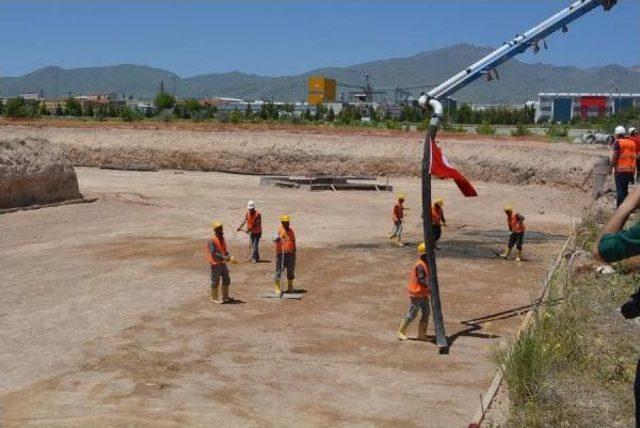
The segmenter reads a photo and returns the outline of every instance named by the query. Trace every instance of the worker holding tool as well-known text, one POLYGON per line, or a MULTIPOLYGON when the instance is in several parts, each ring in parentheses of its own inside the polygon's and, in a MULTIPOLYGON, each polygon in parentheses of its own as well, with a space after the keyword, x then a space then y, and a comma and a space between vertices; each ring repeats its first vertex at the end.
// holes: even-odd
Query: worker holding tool
POLYGON ((230 276, 227 264, 230 263, 234 264, 238 261, 229 254, 224 236, 223 225, 218 221, 213 221, 212 226, 214 233, 211 239, 207 240, 205 248, 207 259, 211 267, 211 291, 210 300, 216 303, 226 303, 235 300, 229 296, 230 276), (222 280, 222 299, 219 299, 218 288, 222 280))
POLYGON ((634 182, 636 171, 636 166, 638 158, 638 154, 636 150, 636 145, 634 141, 626 137, 626 129, 622 126, 617 126, 614 131, 615 137, 615 141, 613 145, 613 154, 611 160, 611 167, 614 172, 617 200, 617 206, 620 206, 628 194, 629 185, 634 182))
POLYGON ((436 198, 432 207, 432 227, 434 235, 434 239, 436 244, 436 249, 440 249, 437 245, 442 233, 442 226, 447 227, 446 220, 444 216, 443 207, 444 203, 444 199, 440 198, 436 198))
POLYGON ((399 193, 397 202, 394 206, 392 215, 393 225, 393 229, 392 233, 388 235, 389 240, 395 239, 396 244, 400 247, 404 246, 401 237, 403 229, 403 225, 404 211, 405 209, 403 205, 405 200, 405 194, 399 193))
POLYGON ((426 335, 430 311, 430 300, 429 271, 426 256, 426 246, 424 242, 418 245, 418 254, 419 258, 412 268, 409 277, 409 282, 407 288, 410 300, 410 304, 409 309, 402 320, 397 332, 398 339, 404 341, 409 339, 406 335, 407 328, 420 311, 421 316, 418 328, 417 340, 426 340, 426 335))
POLYGON ((246 223, 246 232, 249 236, 250 242, 250 252, 251 250, 250 258, 251 262, 256 263, 259 261, 259 244, 262 234, 262 226, 261 213, 256 210, 256 205, 255 201, 249 201, 247 205, 247 210, 244 221, 242 223, 237 229, 237 231, 242 231, 246 223))
POLYGON ((287 293, 294 292, 293 283, 295 276, 296 252, 296 240, 294 231, 290 225, 290 216, 285 214, 280 217, 281 226, 277 234, 274 238, 276 254, 275 269, 275 277, 274 288, 276 295, 280 297, 282 295, 281 278, 285 268, 287 272, 287 293))
POLYGON ((514 211, 510 205, 504 206, 504 211, 507 216, 507 222, 510 233, 507 250, 502 254, 497 253, 500 258, 508 259, 515 245, 516 248, 516 262, 524 261, 522 245, 523 247, 524 234, 526 229, 524 222, 525 218, 520 214, 514 211))

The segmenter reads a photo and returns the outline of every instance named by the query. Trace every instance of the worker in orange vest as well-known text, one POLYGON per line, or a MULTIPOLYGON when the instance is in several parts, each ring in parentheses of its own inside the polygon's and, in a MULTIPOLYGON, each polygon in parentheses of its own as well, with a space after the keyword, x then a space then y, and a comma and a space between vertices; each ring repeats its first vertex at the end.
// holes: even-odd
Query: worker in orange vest
POLYGON ((226 303, 235 300, 229 296, 229 289, 231 281, 227 263, 236 263, 236 259, 229 254, 224 236, 223 225, 218 221, 213 221, 212 226, 214 233, 211 239, 206 241, 205 250, 206 256, 211 268, 211 291, 210 300, 216 303, 226 303), (222 280, 222 298, 219 299, 218 288, 222 280))
POLYGON ((434 240, 436 244, 436 249, 440 249, 437 245, 442 233, 442 226, 446 227, 446 220, 444 216, 443 207, 444 203, 444 199, 440 198, 436 198, 432 207, 432 227, 434 235, 434 240))
POLYGON ((525 218, 520 214, 514 211, 510 205, 504 206, 504 211, 507 216, 507 222, 510 233, 507 249, 503 254, 498 254, 501 258, 508 259, 515 245, 516 248, 516 261, 520 262, 524 260, 523 253, 523 245, 524 235, 526 228, 524 222, 525 218))
POLYGON ((295 234, 290 225, 290 216, 285 214, 280 217, 281 225, 277 234, 274 238, 276 254, 275 269, 275 277, 274 288, 276 295, 280 297, 282 295, 281 278, 284 271, 286 268, 288 281, 286 293, 293 292, 293 282, 295 278, 296 252, 297 251, 295 234))
POLYGON ((396 244, 400 247, 404 246, 401 237, 403 231, 403 227, 404 211, 405 209, 403 205, 405 200, 405 194, 399 193, 397 202, 394 206, 392 215, 393 227, 393 231, 388 236, 389 240, 395 239, 396 244))
POLYGON ((626 198, 628 194, 629 185, 633 183, 635 178, 638 156, 635 143, 633 140, 626 138, 626 129, 622 126, 617 126, 614 132, 616 140, 613 146, 613 154, 611 160, 611 167, 614 173, 617 197, 617 206, 620 206, 626 198))
POLYGON ((410 303, 409 309, 402 320, 397 332, 398 339, 404 341, 409 339, 406 335, 407 329, 410 324, 416 317, 419 311, 421 316, 418 328, 418 340, 426 340, 426 335, 430 312, 430 299, 429 270, 426 258, 426 247, 425 243, 418 244, 418 254, 419 258, 412 268, 409 277, 409 281, 407 287, 410 303))
POLYGON ((259 244, 262 234, 262 226, 261 213, 256 210, 256 205, 255 201, 249 201, 247 205, 247 211, 243 223, 236 230, 241 232, 246 223, 246 232, 249 236, 250 240, 250 259, 253 263, 257 263, 259 260, 259 244))

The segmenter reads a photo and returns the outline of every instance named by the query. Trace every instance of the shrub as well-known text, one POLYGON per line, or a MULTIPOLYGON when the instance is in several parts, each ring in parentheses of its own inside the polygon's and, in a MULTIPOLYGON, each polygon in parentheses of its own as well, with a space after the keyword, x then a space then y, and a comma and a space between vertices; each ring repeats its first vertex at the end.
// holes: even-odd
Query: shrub
POLYGON ((553 138, 560 138, 567 137, 568 135, 569 130, 569 126, 565 125, 557 124, 553 124, 547 128, 546 133, 547 136, 553 138))
POLYGON ((467 132, 465 128, 461 125, 454 125, 447 122, 445 122, 442 126, 442 130, 445 131, 453 133, 465 133, 467 132))
POLYGON ((510 132, 513 137, 522 137, 531 135, 531 132, 528 127, 525 126, 521 124, 519 124, 514 131, 510 132))
POLYGON ((142 115, 137 111, 128 107, 124 106, 120 111, 119 115, 122 120, 126 122, 130 122, 137 121, 142 119, 142 115))
POLYGON ((483 124, 478 125, 475 129, 478 134, 489 135, 494 135, 496 132, 496 128, 490 124, 486 122, 481 123, 483 124))
POLYGON ((169 122, 173 121, 174 117, 174 116, 171 110, 162 110, 158 115, 158 120, 159 120, 163 122, 169 122))
POLYGON ((175 98, 169 94, 165 93, 159 93, 156 97, 154 101, 154 104, 157 108, 162 109, 168 109, 172 108, 175 104, 175 98))
POLYGON ((387 120, 385 123, 386 130, 387 129, 396 130, 400 129, 400 125, 396 122, 392 120, 387 120))

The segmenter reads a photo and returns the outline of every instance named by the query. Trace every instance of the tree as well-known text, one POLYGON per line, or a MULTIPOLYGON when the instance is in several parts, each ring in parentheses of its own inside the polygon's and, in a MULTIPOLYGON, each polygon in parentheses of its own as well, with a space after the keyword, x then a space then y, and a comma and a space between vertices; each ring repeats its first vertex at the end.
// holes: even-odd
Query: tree
POLYGON ((3 115, 4 111, 4 105, 2 99, 0 99, 0 115, 3 115))
POLYGON ((252 108, 250 103, 247 103, 247 104, 244 115, 245 117, 245 119, 249 119, 249 120, 253 118, 253 113, 252 108))
POLYGON ((89 103, 85 112, 85 115, 91 117, 95 116, 94 115, 94 111, 93 107, 91 103, 89 103))
POLYGON ((192 113, 194 113, 200 111, 201 107, 200 102, 196 99, 186 99, 184 102, 184 106, 187 112, 192 113))
POLYGON ((156 97, 154 101, 154 104, 157 108, 162 109, 168 109, 172 108, 175 104, 175 98, 169 94, 160 92, 156 97))
POLYGON ((25 106, 25 100, 21 97, 15 97, 17 98, 12 98, 7 101, 5 109, 5 115, 9 117, 16 118, 28 117, 29 113, 25 106))
POLYGON ((58 116, 63 116, 64 114, 64 112, 60 104, 61 103, 57 103, 57 105, 55 111, 55 115, 58 116))
POLYGON ((70 97, 65 100, 65 109, 68 115, 77 116, 82 116, 82 107, 80 102, 76 99, 72 97, 70 97))
POLYGON ((39 106, 39 115, 44 116, 50 115, 49 114, 49 112, 44 102, 41 102, 39 106))

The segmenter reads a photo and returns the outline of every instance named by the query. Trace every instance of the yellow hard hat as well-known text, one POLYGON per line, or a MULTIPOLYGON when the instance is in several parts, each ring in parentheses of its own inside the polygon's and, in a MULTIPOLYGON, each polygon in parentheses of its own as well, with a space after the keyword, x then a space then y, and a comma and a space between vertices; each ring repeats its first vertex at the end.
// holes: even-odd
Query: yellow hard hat
POLYGON ((283 222, 290 222, 290 216, 285 214, 280 216, 280 221, 283 222))
POLYGON ((509 212, 513 211, 513 209, 511 205, 507 205, 503 207, 505 212, 509 212))
POLYGON ((223 227, 223 225, 219 220, 218 222, 217 220, 212 222, 211 226, 213 230, 216 230, 223 227))
POLYGON ((404 193, 399 193, 398 196, 398 200, 405 200, 406 198, 404 193))
POLYGON ((423 255, 426 254, 426 245, 424 242, 419 244, 417 250, 419 255, 423 255))
POLYGON ((439 197, 440 198, 436 198, 434 202, 436 205, 440 205, 440 206, 444 205, 444 199, 439 197))

